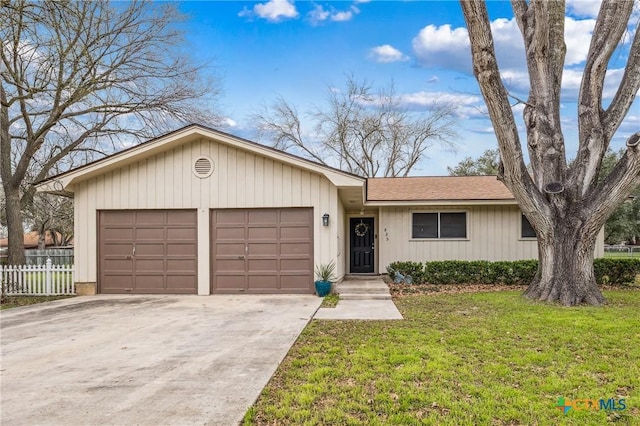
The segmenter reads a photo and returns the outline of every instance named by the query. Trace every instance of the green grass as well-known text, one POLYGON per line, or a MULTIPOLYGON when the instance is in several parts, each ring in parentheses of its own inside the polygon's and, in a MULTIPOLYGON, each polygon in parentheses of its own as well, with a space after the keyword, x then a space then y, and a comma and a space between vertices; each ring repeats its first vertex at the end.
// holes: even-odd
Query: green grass
POLYGON ((23 306, 35 304, 52 301, 54 300, 63 299, 71 297, 76 297, 71 295, 60 295, 58 296, 6 296, 0 305, 0 310, 8 309, 23 306))
POLYGON ((570 308, 528 301, 516 292, 506 292, 404 297, 395 300, 405 321, 314 321, 306 328, 256 403, 246 414, 244 424, 313 425, 563 425, 640 424, 640 292, 629 290, 606 291, 608 306, 570 308), (560 396, 570 399, 624 398, 628 409, 619 412, 570 410, 566 415, 554 407, 560 396))
POLYGON ((333 293, 330 294, 324 297, 322 303, 320 307, 323 308, 335 308, 337 305, 339 301, 339 294, 333 293))
MULTIPOLYGON (((41 271, 31 272, 25 273, 23 279, 25 283, 29 282, 36 283, 44 282, 46 278, 46 273, 41 271)), ((65 280, 71 280, 73 275, 72 272, 51 271, 52 280, 56 280, 60 281, 65 280)))
POLYGON ((605 258, 640 258, 640 251, 637 251, 637 250, 630 253, 628 252, 605 252, 604 255, 605 258))

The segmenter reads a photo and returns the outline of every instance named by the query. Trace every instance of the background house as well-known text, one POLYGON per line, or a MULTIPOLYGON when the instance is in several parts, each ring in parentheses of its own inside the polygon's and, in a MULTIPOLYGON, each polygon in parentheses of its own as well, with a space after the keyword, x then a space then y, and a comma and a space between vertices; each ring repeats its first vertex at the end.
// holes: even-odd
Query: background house
MULTIPOLYGON (((51 258, 54 265, 71 265, 74 263, 73 256, 73 239, 70 243, 70 245, 58 246, 63 239, 60 233, 54 236, 50 231, 46 231, 43 236, 37 231, 32 231, 24 234, 23 242, 25 250, 26 265, 41 265, 45 264, 47 258, 51 258)), ((4 238, 0 240, 0 262, 4 263, 7 257, 8 251, 8 239, 4 238)))

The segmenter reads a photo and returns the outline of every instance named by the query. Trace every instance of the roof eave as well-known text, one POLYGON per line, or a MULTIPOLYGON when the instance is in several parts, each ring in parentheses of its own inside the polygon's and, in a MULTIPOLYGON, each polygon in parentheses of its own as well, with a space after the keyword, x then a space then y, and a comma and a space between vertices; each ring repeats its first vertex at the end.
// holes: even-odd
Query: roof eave
POLYGON ((68 183, 61 179, 55 179, 51 178, 34 185, 37 192, 47 193, 49 194, 73 198, 74 194, 73 193, 72 187, 68 186, 68 183))
POLYGON ((455 205, 453 206, 472 205, 519 205, 515 199, 489 199, 487 200, 367 200, 364 204, 365 206, 378 207, 410 206, 448 206, 455 205))

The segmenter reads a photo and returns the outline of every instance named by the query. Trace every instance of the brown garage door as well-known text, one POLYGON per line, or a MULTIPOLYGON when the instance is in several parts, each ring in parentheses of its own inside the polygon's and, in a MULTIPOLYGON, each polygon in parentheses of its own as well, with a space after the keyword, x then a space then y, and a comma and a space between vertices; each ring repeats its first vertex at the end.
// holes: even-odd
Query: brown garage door
POLYGON ((197 294, 197 211, 173 210, 128 210, 126 211, 99 211, 99 254, 98 252, 99 266, 99 292, 104 293, 163 294, 197 294))
POLYGON ((235 209, 213 210, 211 214, 211 245, 212 251, 211 274, 211 293, 313 293, 313 220, 311 208, 283 208, 281 209, 235 209))

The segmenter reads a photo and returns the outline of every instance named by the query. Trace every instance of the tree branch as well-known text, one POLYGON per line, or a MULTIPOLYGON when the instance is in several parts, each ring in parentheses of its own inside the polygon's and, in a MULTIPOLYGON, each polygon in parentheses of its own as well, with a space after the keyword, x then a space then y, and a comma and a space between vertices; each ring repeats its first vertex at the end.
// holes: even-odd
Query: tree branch
MULTIPOLYGON (((570 180, 576 189, 576 197, 582 198, 597 185, 597 179, 602 160, 608 148, 610 139, 609 133, 613 127, 617 128, 619 124, 610 123, 608 133, 605 129, 604 116, 602 109, 602 95, 607 66, 611 57, 624 33, 633 8, 633 1, 604 0, 601 6, 599 15, 596 22, 586 60, 578 101, 579 145, 577 156, 570 170, 570 180)), ((617 118, 622 119, 618 110, 621 105, 614 107, 617 118)), ((628 98, 621 102, 628 102, 628 98)))
MULTIPOLYGON (((482 2, 462 0, 461 5, 468 30, 471 44, 474 73, 478 81, 495 130, 504 167, 504 171, 499 176, 513 193, 525 213, 536 211, 540 209, 549 211, 548 203, 546 199, 536 187, 527 172, 522 153, 516 124, 508 100, 508 96, 500 77, 486 5, 482 2)), ((532 218, 534 222, 538 219, 532 218)))
POLYGON ((622 122, 630 109, 640 88, 640 21, 636 27, 633 41, 631 45, 624 73, 621 82, 611 103, 604 113, 603 118, 604 135, 607 140, 611 139, 622 122))

